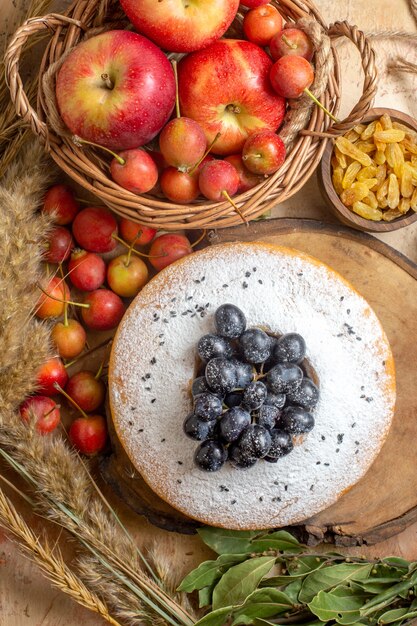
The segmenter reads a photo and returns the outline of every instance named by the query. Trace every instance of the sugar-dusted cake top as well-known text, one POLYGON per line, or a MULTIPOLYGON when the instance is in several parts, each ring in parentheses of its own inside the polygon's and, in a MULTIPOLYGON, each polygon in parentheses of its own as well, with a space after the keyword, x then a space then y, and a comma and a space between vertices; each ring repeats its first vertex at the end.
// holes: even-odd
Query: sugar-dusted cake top
POLYGON ((158 274, 141 292, 126 313, 114 341, 109 373, 112 416, 118 436, 133 464, 156 493, 174 507, 193 518, 212 525, 239 529, 258 529, 298 523, 328 506, 362 477, 377 455, 389 429, 395 402, 394 368, 390 348, 377 317, 363 298, 339 275, 320 262, 297 251, 260 243, 247 244, 233 243, 209 248, 189 256, 158 274), (192 409, 190 386, 196 372, 196 347, 200 336, 214 331, 214 311, 223 303, 232 303, 244 310, 249 326, 263 327, 276 334, 295 332, 305 337, 307 357, 318 378, 321 398, 314 412, 315 429, 300 437, 292 453, 273 464, 262 461, 243 472, 226 463, 218 472, 206 473, 195 467, 193 460, 196 443, 183 435, 183 421, 192 409))

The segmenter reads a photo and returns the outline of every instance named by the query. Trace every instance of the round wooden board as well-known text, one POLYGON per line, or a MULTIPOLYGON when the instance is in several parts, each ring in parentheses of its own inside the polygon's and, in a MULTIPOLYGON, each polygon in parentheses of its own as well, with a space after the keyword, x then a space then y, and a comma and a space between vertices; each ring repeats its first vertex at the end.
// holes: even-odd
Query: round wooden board
MULTIPOLYGON (((312 220, 275 219, 252 223, 250 227, 244 226, 210 233, 210 243, 216 244, 228 241, 244 241, 259 240, 295 248, 315 257, 332 267, 348 280, 368 301, 380 319, 391 343, 396 365, 397 381, 397 402, 394 420, 387 440, 380 454, 364 478, 334 505, 305 522, 300 530, 307 535, 310 543, 325 540, 341 545, 374 544, 398 533, 417 520, 417 464, 415 460, 415 441, 417 437, 417 391, 415 387, 417 368, 417 353, 414 346, 417 332, 417 266, 385 244, 370 236, 342 226, 326 224, 312 220)), ((133 469, 118 442, 114 441, 114 454, 103 467, 104 476, 117 492, 136 512, 144 515, 153 523, 165 529, 191 533, 196 525, 156 497, 133 469)))

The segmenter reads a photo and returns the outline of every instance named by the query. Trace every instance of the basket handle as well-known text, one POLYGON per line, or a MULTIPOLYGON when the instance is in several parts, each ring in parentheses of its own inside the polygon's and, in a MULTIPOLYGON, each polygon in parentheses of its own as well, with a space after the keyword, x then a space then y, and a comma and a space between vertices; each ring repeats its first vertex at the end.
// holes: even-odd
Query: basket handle
POLYGON ((11 99, 15 107, 17 115, 30 125, 33 132, 38 136, 46 143, 48 143, 49 133, 47 125, 39 117, 36 111, 32 106, 26 93, 24 87, 20 74, 20 61, 24 46, 30 37, 43 30, 52 30, 53 33, 59 27, 65 24, 71 24, 86 31, 86 27, 78 20, 62 15, 52 13, 44 16, 31 18, 25 21, 17 30, 13 36, 7 48, 4 59, 6 81, 10 91, 11 99))
POLYGON ((332 138, 344 134, 354 126, 359 123, 367 112, 372 107, 377 90, 377 80, 378 76, 375 59, 375 52, 365 34, 355 26, 350 25, 347 21, 338 21, 329 27, 328 34, 331 39, 336 39, 341 37, 345 37, 352 41, 359 51, 361 56, 361 62, 365 76, 362 95, 358 102, 347 117, 342 121, 333 124, 323 133, 313 131, 303 130, 299 134, 328 138, 332 138))

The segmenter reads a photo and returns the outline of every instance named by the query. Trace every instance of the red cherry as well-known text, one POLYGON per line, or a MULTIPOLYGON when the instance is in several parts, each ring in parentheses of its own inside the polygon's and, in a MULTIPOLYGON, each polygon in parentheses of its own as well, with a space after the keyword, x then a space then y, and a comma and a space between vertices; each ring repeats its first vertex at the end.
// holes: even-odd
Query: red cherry
POLYGON ((159 137, 159 144, 160 150, 167 163, 176 168, 187 168, 191 167, 199 161, 204 155, 207 145, 207 141, 204 133, 201 127, 197 122, 190 118, 184 117, 179 117, 170 121, 163 129, 159 137))
POLYGON ((51 231, 47 240, 48 248, 44 256, 45 260, 51 263, 62 263, 69 257, 74 246, 74 241, 70 231, 62 226, 56 226, 51 231))
POLYGON ((175 261, 193 252, 190 241, 183 235, 179 234, 172 234, 168 233, 160 236, 153 241, 149 253, 151 258, 149 260, 152 265, 155 269, 160 270, 166 267, 175 261))
POLYGON ((284 162, 286 157, 286 148, 281 138, 272 131, 266 130, 261 130, 249 136, 244 145, 242 155, 242 159, 246 167, 252 172, 257 174, 268 175, 272 174, 278 170, 284 162))
POLYGON ((97 408, 103 404, 105 397, 105 385, 100 379, 96 379, 95 374, 90 371, 86 370, 78 372, 69 378, 66 388, 67 393, 81 409, 87 412, 95 411, 97 408))
POLYGON ((105 446, 107 438, 107 427, 105 419, 100 415, 94 415, 87 417, 81 417, 74 420, 70 427, 68 434, 71 443, 77 450, 83 454, 89 455, 93 455, 101 451, 105 446))
POLYGON ((79 355, 84 349, 86 341, 86 333, 82 325, 76 319, 69 319, 67 323, 63 322, 56 323, 51 332, 51 337, 56 347, 61 358, 67 359, 71 359, 79 355))
POLYGON ((102 258, 96 254, 88 252, 84 250, 77 250, 72 253, 68 266, 69 278, 75 287, 83 291, 92 291, 99 288, 104 282, 106 274, 106 265, 102 258))
POLYGON ((282 31, 282 18, 278 10, 270 4, 266 4, 254 8, 246 13, 243 22, 243 31, 248 40, 257 45, 263 47, 268 46, 272 38, 282 31))
POLYGON ((199 181, 200 192, 207 198, 214 201, 220 201, 225 199, 225 197, 235 195, 239 186, 239 177, 238 173, 232 164, 227 161, 215 160, 207 163, 200 172, 199 181))
POLYGON ((41 293, 35 311, 36 316, 41 319, 45 319, 54 317, 58 317, 64 313, 64 299, 68 301, 70 297, 70 292, 64 280, 57 276, 54 276, 41 286, 46 293, 41 293))
POLYGON ((304 57, 308 62, 312 59, 314 52, 314 48, 310 39, 303 30, 293 28, 286 28, 275 35, 269 43, 270 53, 274 62, 283 56, 290 55, 295 55, 304 57))
POLYGON ((122 218, 119 224, 120 235, 126 242, 131 243, 135 240, 137 245, 146 245, 151 242, 157 233, 156 229, 141 225, 133 221, 129 220, 125 218, 122 218))
POLYGON ((25 400, 20 407, 20 415, 25 422, 29 422, 33 419, 37 421, 35 427, 39 433, 44 434, 50 433, 57 427, 60 422, 60 408, 53 399, 45 396, 37 395, 39 396, 33 396, 25 400))
POLYGON ((91 252, 104 253, 113 250, 117 244, 116 240, 111 236, 117 233, 117 223, 115 218, 109 210, 101 207, 89 207, 82 210, 76 217, 72 227, 74 236, 79 245, 86 250, 91 252))
POLYGON ((67 185, 55 185, 48 190, 45 197, 42 211, 50 215, 54 215, 54 222, 59 225, 65 225, 72 222, 79 211, 80 208, 74 197, 73 191, 67 185))
POLYGON ((81 313, 84 323, 91 329, 104 331, 113 329, 120 323, 125 311, 125 307, 120 297, 113 292, 107 289, 98 289, 87 294, 84 300, 84 304, 89 304, 88 308, 82 308, 81 313))
POLYGON ((123 151, 118 154, 119 159, 114 158, 110 165, 110 172, 114 181, 124 188, 133 193, 138 194, 146 193, 154 187, 158 179, 158 169, 156 164, 148 152, 142 149, 132 149, 123 151), (120 163, 119 158, 124 159, 124 164, 120 163))
POLYGON ((240 4, 243 6, 250 8, 253 8, 268 4, 270 0, 241 0, 240 4))
POLYGON ((310 87, 314 80, 314 72, 312 67, 306 59, 300 56, 286 55, 277 60, 272 67, 270 73, 270 80, 273 88, 278 95, 287 98, 295 99, 299 97, 303 94, 304 90, 310 87))
POLYGON ((167 198, 173 202, 181 204, 188 204, 194 201, 199 196, 200 192, 198 181, 198 172, 192 176, 186 172, 182 172, 174 167, 168 167, 162 174, 160 180, 161 190, 167 198))
POLYGON ((60 387, 64 388, 68 380, 68 375, 61 358, 54 357, 45 362, 39 369, 37 375, 37 386, 42 393, 47 396, 51 396, 57 393, 57 391, 54 385, 56 382, 60 387))
POLYGON ((111 289, 120 296, 130 298, 136 296, 142 288, 147 282, 149 273, 146 264, 141 259, 132 255, 129 259, 129 254, 123 254, 111 260, 107 269, 107 281, 111 289))
POLYGON ((242 159, 242 154, 235 154, 227 157, 223 160, 227 161, 233 165, 237 171, 239 176, 239 184, 238 193, 242 193, 254 187, 262 182, 264 178, 249 171, 246 167, 242 159))

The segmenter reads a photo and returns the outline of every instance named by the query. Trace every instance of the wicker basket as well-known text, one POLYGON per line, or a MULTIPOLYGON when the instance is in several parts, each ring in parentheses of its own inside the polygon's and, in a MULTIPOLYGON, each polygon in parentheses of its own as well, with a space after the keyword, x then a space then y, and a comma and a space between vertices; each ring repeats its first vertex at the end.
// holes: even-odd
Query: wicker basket
MULTIPOLYGON (((84 38, 106 29, 125 27, 127 23, 121 14, 118 0, 76 0, 64 15, 52 14, 27 20, 16 32, 8 48, 5 59, 7 80, 17 113, 32 127, 34 133, 42 139, 55 162, 73 179, 120 215, 146 225, 167 230, 225 227, 241 223, 241 218, 227 201, 216 203, 201 200, 189 205, 174 204, 163 198, 150 195, 138 196, 122 188, 110 179, 108 163, 97 150, 75 146, 69 132, 52 124, 51 105, 54 97, 50 82, 62 56, 84 38), (36 111, 26 95, 20 74, 20 60, 27 40, 34 35, 46 36, 43 30, 52 32, 40 66, 36 111)), ((359 49, 365 77, 362 97, 347 119, 331 126, 330 118, 315 106, 309 108, 304 126, 289 143, 286 162, 276 173, 254 188, 234 198, 246 220, 254 219, 277 204, 289 198, 302 187, 317 167, 329 138, 342 133, 360 121, 372 104, 376 90, 376 73, 374 52, 363 33, 345 22, 338 22, 328 28, 311 0, 272 0, 271 4, 275 5, 287 22, 303 22, 317 27, 328 43, 327 59, 323 59, 322 47, 316 44, 316 78, 320 63, 332 68, 321 82, 322 89, 318 91, 314 83, 312 90, 329 110, 337 114, 340 98, 340 69, 333 41, 342 36, 349 38, 359 49)), ((232 27, 231 36, 238 36, 242 18, 239 14, 232 27)))

